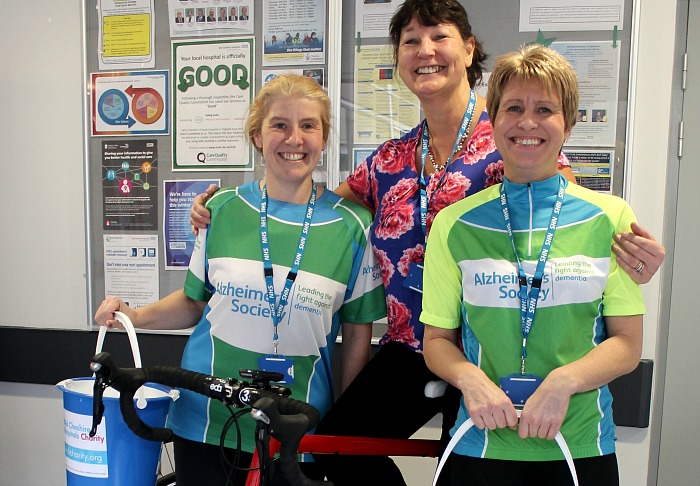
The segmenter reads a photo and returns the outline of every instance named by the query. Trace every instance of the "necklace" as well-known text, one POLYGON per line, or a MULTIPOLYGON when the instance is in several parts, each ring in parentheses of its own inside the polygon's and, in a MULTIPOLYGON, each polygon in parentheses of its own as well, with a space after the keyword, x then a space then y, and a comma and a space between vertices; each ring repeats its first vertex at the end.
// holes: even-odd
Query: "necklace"
POLYGON ((461 153, 463 144, 467 136, 471 119, 470 122, 465 133, 460 140, 455 149, 452 155, 447 159, 445 163, 441 164, 437 164, 434 158, 431 147, 428 148, 428 157, 435 172, 438 172, 444 170, 453 158, 457 155, 461 153))
POLYGON ((424 184, 424 175, 428 157, 435 172, 443 171, 441 178, 446 174, 446 169, 454 157, 461 153, 464 142, 468 137, 477 100, 474 90, 470 90, 469 95, 469 102, 459 127, 456 138, 452 154, 446 160, 444 164, 439 165, 435 162, 433 152, 430 147, 432 139, 429 132, 427 118, 423 120, 423 127, 421 138, 421 149, 420 153, 421 161, 421 173, 419 179, 420 184, 424 184))

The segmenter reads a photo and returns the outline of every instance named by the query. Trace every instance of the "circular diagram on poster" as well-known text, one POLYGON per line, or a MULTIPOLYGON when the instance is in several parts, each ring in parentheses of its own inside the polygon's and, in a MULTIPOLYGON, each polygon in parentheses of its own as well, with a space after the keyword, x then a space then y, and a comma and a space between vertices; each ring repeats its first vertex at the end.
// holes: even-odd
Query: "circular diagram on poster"
POLYGON ((132 101, 133 117, 141 123, 144 124, 151 124, 156 122, 161 117, 164 107, 163 99, 156 90, 149 88, 137 90, 132 101))
POLYGON ((113 125, 119 120, 124 120, 128 114, 128 101, 125 95, 120 91, 116 89, 109 89, 103 93, 98 102, 98 113, 104 122, 113 125))

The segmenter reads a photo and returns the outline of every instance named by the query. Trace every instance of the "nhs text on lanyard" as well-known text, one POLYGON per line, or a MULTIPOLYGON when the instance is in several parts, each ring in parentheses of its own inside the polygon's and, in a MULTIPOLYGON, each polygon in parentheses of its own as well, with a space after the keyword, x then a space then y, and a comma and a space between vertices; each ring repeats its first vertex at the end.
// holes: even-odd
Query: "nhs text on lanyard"
POLYGON ((271 261, 268 234, 267 215, 268 199, 266 185, 263 186, 262 191, 260 210, 260 236, 264 269, 264 275, 266 283, 268 302, 270 306, 274 329, 273 338, 274 354, 259 358, 259 365, 262 370, 280 372, 286 377, 279 383, 293 384, 293 359, 278 354, 279 337, 278 332, 278 326, 287 305, 292 286, 296 278, 304 252, 313 214, 316 197, 316 186, 312 181, 312 189, 307 206, 295 257, 280 295, 279 304, 276 304, 276 297, 274 285, 274 273, 271 261))
POLYGON ((500 386, 516 406, 522 406, 543 380, 535 375, 525 374, 525 369, 527 354, 527 340, 533 325, 546 264, 551 247, 564 200, 565 190, 565 179, 560 174, 559 179, 559 188, 546 233, 529 291, 527 278, 517 252, 507 205, 507 197, 504 184, 501 185, 500 194, 501 205, 507 232, 510 239, 517 264, 520 290, 520 317, 523 340, 521 350, 521 373, 499 378, 500 386))
MULTIPOLYGON (((425 238, 424 250, 427 246, 427 215, 429 203, 427 195, 427 184, 425 178, 425 169, 426 159, 429 149, 429 132, 427 121, 424 121, 422 130, 421 143, 421 172, 419 178, 420 200, 420 218, 422 230, 425 238)), ((461 141, 467 133, 474 113, 476 102, 476 95, 474 90, 470 90, 470 99, 457 135, 450 158, 457 152, 461 141)), ((409 267, 409 271, 403 285, 412 290, 422 293, 422 287, 423 267, 422 262, 412 262, 409 267)), ((440 188, 446 175, 450 160, 451 159, 447 159, 445 168, 436 185, 432 195, 440 188)))

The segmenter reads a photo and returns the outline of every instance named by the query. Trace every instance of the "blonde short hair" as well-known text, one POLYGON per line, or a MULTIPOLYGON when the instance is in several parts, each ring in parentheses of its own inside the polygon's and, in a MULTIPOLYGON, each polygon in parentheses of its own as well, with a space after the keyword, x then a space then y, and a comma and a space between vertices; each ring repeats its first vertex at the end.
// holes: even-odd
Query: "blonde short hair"
POLYGON ((575 125, 579 101, 578 82, 574 69, 564 56, 549 48, 535 44, 522 47, 519 51, 515 51, 500 57, 496 61, 488 84, 487 109, 492 122, 496 119, 502 95, 508 84, 513 80, 520 82, 531 80, 539 81, 547 93, 558 95, 561 102, 566 131, 570 129, 575 125))
POLYGON ((272 102, 283 97, 308 99, 319 102, 321 109, 320 116, 324 143, 327 142, 330 130, 330 99, 319 83, 310 77, 293 74, 284 74, 276 77, 262 88, 251 105, 245 127, 246 136, 251 144, 255 146, 254 135, 262 130, 262 124, 272 102))

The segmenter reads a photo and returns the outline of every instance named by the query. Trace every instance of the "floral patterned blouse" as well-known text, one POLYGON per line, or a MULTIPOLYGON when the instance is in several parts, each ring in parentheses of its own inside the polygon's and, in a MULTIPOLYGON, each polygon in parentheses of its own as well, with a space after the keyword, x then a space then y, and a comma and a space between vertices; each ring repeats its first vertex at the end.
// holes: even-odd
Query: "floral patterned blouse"
MULTIPOLYGON (((388 328, 379 345, 393 341, 402 343, 415 352, 422 352, 424 327, 419 320, 422 302, 422 294, 403 286, 411 262, 423 262, 425 241, 420 221, 419 173, 416 169, 416 149, 421 140, 422 122, 402 138, 389 140, 378 147, 349 177, 347 181, 353 193, 367 204, 375 214, 370 235, 373 247, 377 255, 386 292, 388 328)), ((503 162, 492 137, 492 127, 488 115, 484 109, 473 133, 456 159, 445 168, 447 172, 440 187, 435 191, 443 171, 426 176, 428 201, 427 228, 428 233, 435 216, 442 208, 503 180, 503 162)), ((570 165, 565 156, 560 155, 559 168, 570 165)))

